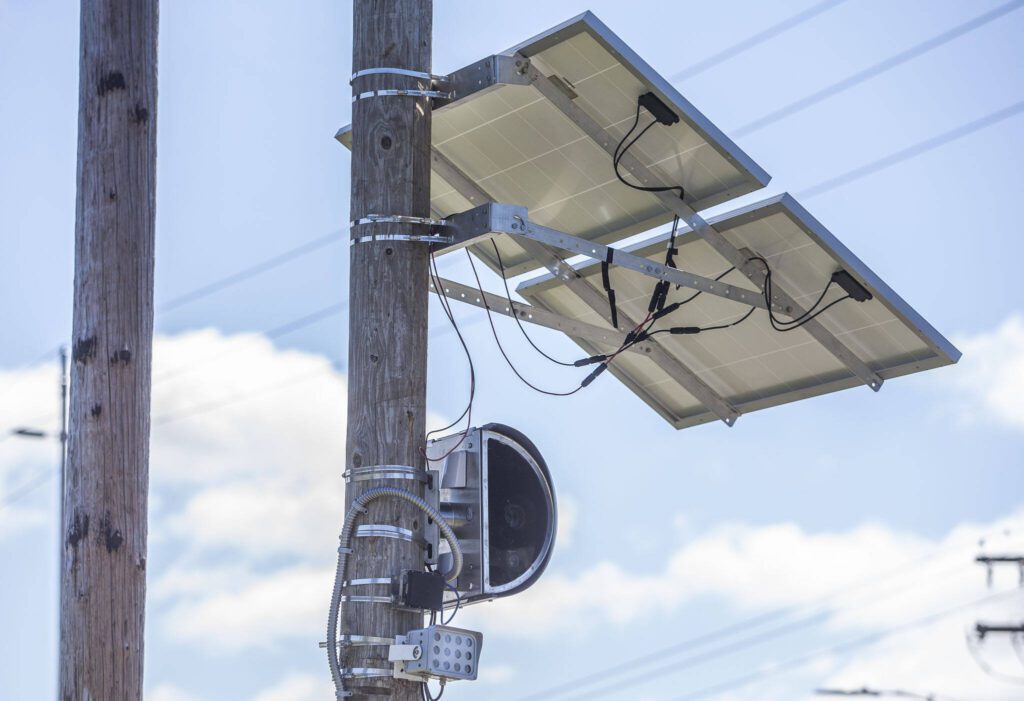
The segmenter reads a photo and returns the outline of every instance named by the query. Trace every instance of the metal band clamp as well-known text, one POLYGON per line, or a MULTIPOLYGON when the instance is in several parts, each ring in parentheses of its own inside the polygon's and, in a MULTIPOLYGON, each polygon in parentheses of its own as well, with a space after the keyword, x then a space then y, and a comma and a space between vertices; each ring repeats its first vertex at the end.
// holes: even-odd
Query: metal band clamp
MULTIPOLYGON (((375 646, 389 646, 395 643, 394 638, 372 636, 354 635, 346 635, 339 638, 336 644, 340 647, 375 646)), ((318 644, 320 648, 327 648, 327 643, 322 641, 318 644)))
POLYGON ((394 581, 388 577, 378 577, 376 578, 356 578, 343 582, 343 587, 356 586, 385 585, 391 585, 394 581))
POLYGON ((351 238, 350 244, 356 244, 383 241, 398 241, 446 244, 452 244, 452 238, 448 236, 436 235, 396 234, 377 234, 351 238))
MULTIPOLYGON (((402 215, 369 214, 361 218, 350 221, 350 229, 373 224, 388 224, 419 225, 429 227, 433 229, 448 226, 448 220, 402 215)), ((438 234, 374 234, 363 236, 352 236, 352 244, 373 241, 406 241, 449 244, 453 241, 452 237, 438 234)))
POLYGON ((394 603, 394 598, 390 596, 366 595, 344 595, 340 598, 342 602, 351 603, 362 603, 385 604, 390 604, 394 603))
POLYGON ((382 678, 394 676, 391 669, 375 668, 344 668, 342 671, 344 678, 382 678))
POLYGON ((375 465, 348 469, 342 474, 347 483, 373 480, 396 479, 419 481, 426 484, 429 480, 429 473, 425 470, 403 465, 375 465))
POLYGON ((353 73, 350 79, 350 85, 358 78, 371 75, 379 75, 383 74, 404 76, 439 82, 447 82, 450 76, 440 75, 436 75, 426 72, 397 68, 383 67, 381 68, 369 68, 360 70, 353 73))
POLYGON ((435 99, 450 99, 451 94, 447 92, 432 90, 410 89, 380 89, 363 92, 353 95, 352 102, 354 103, 359 100, 379 97, 398 96, 408 96, 420 98, 424 97, 435 99))
POLYGON ((361 538, 380 537, 406 541, 414 543, 424 549, 429 548, 426 540, 414 534, 411 530, 386 524, 365 524, 357 527, 354 537, 361 538))

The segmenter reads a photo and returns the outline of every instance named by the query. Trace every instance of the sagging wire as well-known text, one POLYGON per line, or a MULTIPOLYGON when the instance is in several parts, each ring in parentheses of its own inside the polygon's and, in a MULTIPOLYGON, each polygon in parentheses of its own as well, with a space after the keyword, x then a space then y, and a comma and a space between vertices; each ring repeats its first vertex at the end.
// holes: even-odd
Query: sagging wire
POLYGON ((661 192, 678 191, 680 199, 685 199, 685 189, 681 186, 643 186, 627 181, 620 172, 619 168, 621 159, 636 142, 652 127, 660 121, 656 117, 648 124, 626 145, 626 141, 636 129, 639 123, 642 106, 638 98, 635 118, 633 124, 620 141, 613 155, 613 168, 617 179, 625 185, 635 190, 656 193, 661 192))
POLYGON ((571 362, 565 362, 554 358, 538 347, 527 332, 516 312, 508 284, 505 267, 499 249, 492 238, 491 243, 494 250, 509 304, 509 309, 524 337, 531 346, 542 356, 551 362, 562 366, 571 367, 575 365, 571 362))
POLYGON ((426 459, 432 461, 444 460, 460 447, 470 433, 472 426, 472 409, 475 397, 476 382, 475 377, 475 368, 472 357, 467 344, 456 321, 446 294, 441 283, 441 279, 433 252, 431 252, 428 270, 438 299, 458 338, 464 350, 468 362, 470 374, 470 386, 469 399, 465 409, 454 421, 444 427, 430 431, 426 435, 427 442, 432 435, 448 430, 459 424, 463 418, 466 418, 466 428, 458 442, 443 455, 433 458, 427 455, 425 447, 421 448, 421 452, 426 459))
POLYGON ((774 298, 772 283, 772 271, 767 261, 762 256, 752 256, 747 260, 760 262, 765 267, 765 277, 762 287, 762 293, 765 300, 769 319, 773 329, 779 332, 786 332, 799 328, 813 320, 832 307, 852 297, 848 294, 833 301, 816 311, 835 281, 831 279, 822 291, 814 304, 801 315, 789 320, 780 319, 776 317, 772 309, 772 302, 774 298))
POLYGON ((445 586, 453 592, 456 598, 456 604, 451 614, 446 620, 442 620, 442 625, 448 625, 453 621, 461 606, 461 596, 458 590, 450 582, 445 582, 445 586))
POLYGON ((440 690, 436 696, 432 695, 429 689, 428 682, 424 681, 421 686, 421 695, 422 701, 439 701, 444 694, 446 681, 442 679, 440 682, 440 690))
POLYGON ((481 297, 492 333, 495 341, 501 354, 512 371, 524 384, 539 393, 551 396, 560 397, 570 396, 577 393, 589 383, 585 380, 573 390, 562 392, 549 391, 538 387, 524 377, 512 362, 502 345, 496 329, 491 311, 472 257, 467 248, 466 253, 481 297))

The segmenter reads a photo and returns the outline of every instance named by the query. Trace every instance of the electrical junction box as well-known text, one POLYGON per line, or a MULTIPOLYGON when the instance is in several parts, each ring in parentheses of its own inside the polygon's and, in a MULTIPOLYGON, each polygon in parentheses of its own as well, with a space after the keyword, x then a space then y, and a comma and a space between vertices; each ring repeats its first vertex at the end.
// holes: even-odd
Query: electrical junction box
POLYGON ((438 572, 424 572, 412 570, 405 570, 401 577, 393 581, 393 589, 392 593, 401 606, 408 608, 435 611, 442 611, 445 583, 443 575, 438 572))

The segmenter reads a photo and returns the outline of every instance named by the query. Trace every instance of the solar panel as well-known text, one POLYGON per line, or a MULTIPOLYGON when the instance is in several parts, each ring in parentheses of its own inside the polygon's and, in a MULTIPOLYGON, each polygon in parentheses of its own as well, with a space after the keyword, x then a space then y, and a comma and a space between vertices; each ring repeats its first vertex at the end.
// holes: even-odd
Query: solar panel
MULTIPOLYGON (((957 362, 960 353, 789 195, 783 195, 707 220, 735 249, 764 257, 771 269, 773 282, 806 309, 811 307, 837 270, 844 270, 873 296, 869 301, 841 301, 817 318, 821 326, 881 378, 888 379, 957 362)), ((805 328, 780 333, 771 327, 766 311, 758 309, 746 320, 732 327, 689 335, 658 334, 655 343, 668 358, 636 353, 620 354, 608 368, 664 418, 680 429, 723 417, 681 384, 672 367, 675 362, 690 371, 729 407, 744 413, 863 384, 863 380, 805 328)), ((535 306, 573 321, 611 329, 603 309, 594 309, 566 284, 565 277, 547 274, 520 284, 517 291, 535 306)), ((654 327, 724 325, 737 320, 750 309, 748 305, 713 294, 700 294, 654 327)), ((677 265, 689 272, 713 279, 731 267, 731 263, 695 231, 683 228, 677 236, 677 265)), ((619 307, 627 318, 644 319, 655 280, 634 270, 612 266, 611 278, 619 307)), ((657 263, 663 262, 669 238, 667 231, 623 250, 657 263)), ((583 281, 597 291, 602 288, 600 262, 590 261, 574 266, 583 281)), ((736 271, 721 280, 756 294, 760 287, 736 271)), ((588 355, 615 348, 576 338, 588 355)), ((694 290, 671 288, 668 303, 692 297, 694 290)), ((834 284, 822 301, 822 306, 844 295, 843 289, 834 284)))
MULTIPOLYGON (((633 124, 640 94, 653 93, 680 118, 676 125, 656 125, 629 149, 649 171, 648 185, 682 185, 688 205, 698 211, 763 187, 770 177, 589 11, 504 52, 439 79, 451 92, 451 99, 435 103, 432 132, 433 160, 430 204, 439 217, 470 209, 486 200, 515 203, 529 208, 531 221, 605 245, 665 224, 673 216, 656 195, 627 188, 616 180, 606 144, 619 142, 633 124), (555 103, 563 96, 599 126, 605 145, 594 140, 555 103), (561 95, 550 94, 553 85, 561 95)), ((514 275, 536 268, 537 260, 510 237, 496 239, 507 271, 514 275)), ((488 265, 498 269, 490 246, 473 249, 488 265)), ((350 134, 346 126, 337 135, 348 146, 350 134)))

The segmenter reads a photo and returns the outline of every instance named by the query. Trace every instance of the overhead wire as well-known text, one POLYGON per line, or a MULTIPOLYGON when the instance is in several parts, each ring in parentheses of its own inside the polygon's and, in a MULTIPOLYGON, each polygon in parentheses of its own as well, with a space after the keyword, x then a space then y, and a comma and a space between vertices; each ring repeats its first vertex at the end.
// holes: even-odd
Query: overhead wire
MULTIPOLYGON (((893 585, 908 573, 916 572, 940 560, 955 555, 959 558, 968 547, 960 545, 934 550, 907 563, 879 572, 875 572, 827 592, 797 607, 785 606, 752 616, 655 650, 649 650, 633 658, 592 671, 582 676, 516 699, 516 701, 536 701, 553 698, 567 692, 575 692, 584 687, 600 684, 672 657, 772 622, 784 621, 770 630, 776 631, 773 635, 762 638, 757 634, 732 650, 733 643, 722 646, 718 656, 729 654, 792 631, 795 622, 784 620, 800 613, 803 627, 811 627, 826 615, 843 609, 834 605, 855 594, 854 602, 869 595, 877 600, 876 587, 881 584, 889 585, 886 591, 898 594, 900 588, 893 585)), ((690 658, 690 666, 715 659, 713 655, 705 659, 690 658)), ((954 569, 946 566, 940 573, 927 575, 932 579, 954 569)), ((957 562, 953 566, 958 569, 962 566, 957 562)))
POLYGON ((669 77, 669 83, 677 83, 694 77, 732 58, 772 39, 846 2, 846 0, 827 0, 793 15, 722 50, 683 69, 669 77))
MULTIPOLYGON (((740 638, 686 657, 668 662, 658 667, 635 673, 610 683, 606 682, 600 688, 584 694, 565 697, 564 701, 580 701, 600 698, 620 689, 646 683, 653 679, 671 675, 763 644, 796 632, 820 626, 836 613, 873 605, 878 601, 887 600, 906 593, 906 586, 889 586, 880 593, 874 591, 869 601, 861 605, 839 607, 819 606, 804 616, 740 638)), ((947 575, 962 568, 960 562, 944 569, 940 574, 947 575)), ((661 661, 657 655, 643 666, 649 666, 652 662, 661 661)))
POLYGON ((719 683, 671 699, 668 701, 694 701, 714 696, 723 692, 746 686, 754 682, 801 668, 819 658, 852 651, 881 641, 900 634, 928 626, 979 605, 992 602, 1012 595, 1017 592, 1001 592, 964 603, 859 637, 849 639, 840 643, 819 648, 815 650, 749 673, 737 676, 719 683))
POLYGON ((887 72, 916 58, 980 28, 1024 6, 1024 0, 1013 0, 974 17, 969 20, 831 84, 806 96, 768 113, 731 131, 737 137, 743 137, 789 117, 887 72))

